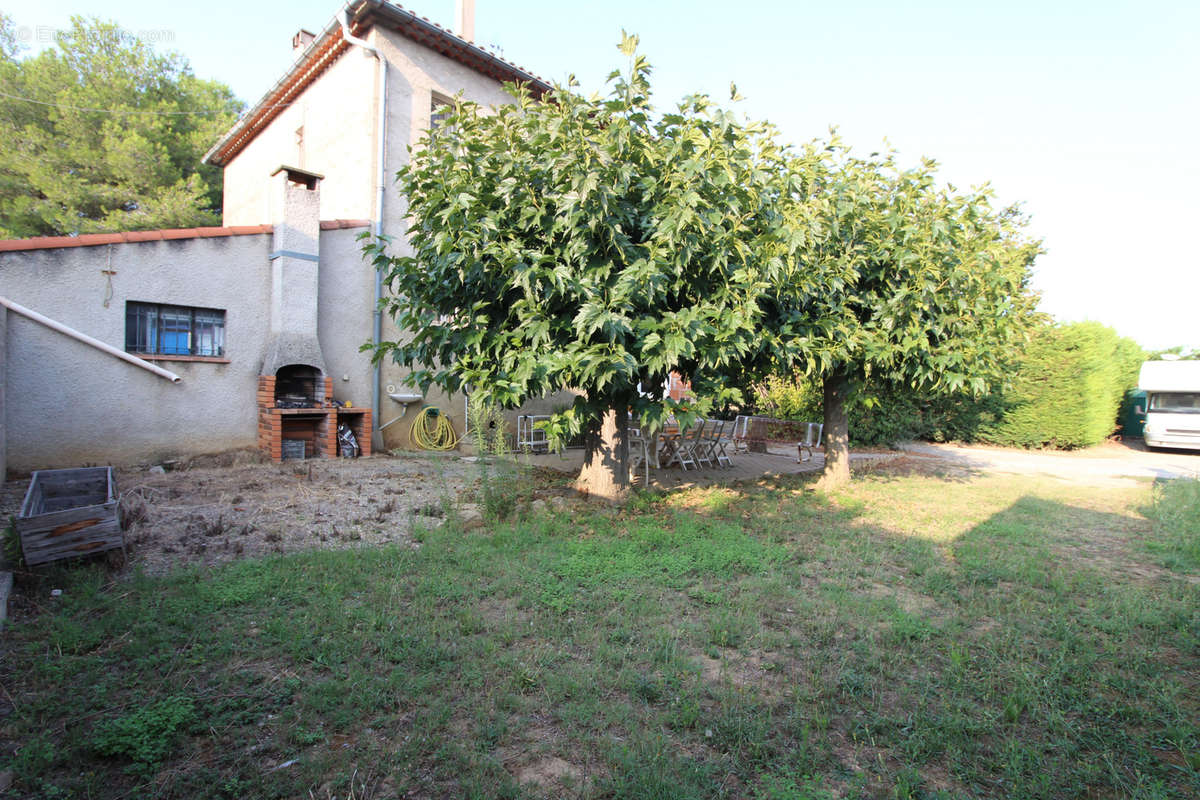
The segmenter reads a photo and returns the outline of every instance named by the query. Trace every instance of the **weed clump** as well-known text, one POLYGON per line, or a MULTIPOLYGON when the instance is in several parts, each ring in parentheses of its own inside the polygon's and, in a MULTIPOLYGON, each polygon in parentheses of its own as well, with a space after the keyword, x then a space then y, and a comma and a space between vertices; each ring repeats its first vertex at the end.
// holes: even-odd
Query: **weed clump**
POLYGON ((502 520, 512 517, 523 503, 524 485, 520 471, 509 457, 511 453, 505 433, 506 425, 502 410, 499 406, 484 401, 477 393, 469 398, 469 411, 471 422, 471 432, 479 457, 480 478, 479 487, 481 506, 485 519, 502 520))
POLYGON ((191 699, 183 696, 171 696, 117 718, 100 723, 93 732, 92 745, 97 753, 104 756, 126 757, 132 761, 129 771, 147 777, 167 757, 186 728, 194 722, 196 717, 194 705, 191 699))

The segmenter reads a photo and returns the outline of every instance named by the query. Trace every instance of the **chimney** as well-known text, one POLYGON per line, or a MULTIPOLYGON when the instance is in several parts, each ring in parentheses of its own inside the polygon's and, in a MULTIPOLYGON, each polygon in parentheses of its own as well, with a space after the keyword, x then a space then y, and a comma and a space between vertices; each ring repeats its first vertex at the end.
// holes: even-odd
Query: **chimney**
POLYGON ((475 0, 456 0, 456 32, 459 37, 467 41, 473 42, 475 37, 474 23, 475 9, 475 0))
POLYGON ((292 43, 292 49, 294 54, 304 50, 315 38, 315 34, 305 29, 301 29, 293 36, 292 43))
POLYGON ((270 254, 272 285, 269 324, 270 335, 261 375, 275 375, 281 368, 291 365, 305 365, 324 374, 325 366, 318 338, 318 299, 320 182, 323 176, 294 167, 280 166, 272 175, 272 217, 273 229, 272 250, 270 254))

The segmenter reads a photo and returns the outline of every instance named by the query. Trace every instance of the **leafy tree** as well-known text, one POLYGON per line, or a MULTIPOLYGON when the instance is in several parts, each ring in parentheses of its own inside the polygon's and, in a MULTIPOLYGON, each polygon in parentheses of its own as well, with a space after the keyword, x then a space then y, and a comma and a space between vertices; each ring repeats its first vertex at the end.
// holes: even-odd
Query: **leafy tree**
POLYGON ((705 404, 730 398, 726 382, 759 347, 762 292, 779 281, 798 227, 784 218, 792 192, 786 154, 767 125, 741 122, 703 96, 688 97, 671 112, 657 115, 650 101, 649 64, 636 51, 637 38, 626 36, 619 49, 631 59, 628 71, 611 73, 607 97, 579 95, 572 80, 539 102, 521 87, 511 87, 517 104, 487 112, 461 101, 434 136, 425 138, 398 178, 410 214, 410 254, 390 258, 381 245, 368 246, 392 293, 386 309, 410 339, 382 343, 375 353, 414 367, 411 380, 423 389, 434 383, 449 392, 467 387, 504 407, 569 386, 584 391, 571 408, 555 416, 553 434, 586 432, 587 456, 576 486, 595 495, 618 500, 629 490, 627 411, 643 425, 658 426, 672 409, 685 424, 706 406, 678 408, 663 399, 662 388, 672 368, 686 375, 705 404))
POLYGON ((0 236, 17 237, 218 224, 221 195, 221 171, 198 163, 206 148, 235 120, 240 104, 225 85, 196 78, 180 54, 159 54, 112 23, 73 17, 71 28, 56 39, 54 47, 22 60, 9 19, 4 18, 0 40, 0 163, 0 236))
POLYGON ((7 62, 13 60, 20 50, 20 45, 15 25, 11 19, 0 11, 0 60, 7 62))
POLYGON ((1041 246, 1022 235, 1023 220, 1014 208, 994 210, 987 189, 963 193, 937 186, 932 160, 910 169, 899 169, 892 154, 856 157, 835 137, 823 150, 823 158, 794 161, 794 168, 802 170, 794 182, 807 187, 801 229, 819 233, 805 237, 794 270, 820 273, 825 292, 816 292, 790 279, 778 286, 764 327, 773 334, 768 344, 783 375, 798 365, 823 382, 826 459, 824 485, 831 488, 849 480, 847 400, 868 377, 877 386, 891 384, 939 394, 967 389, 979 394, 1004 381, 1006 361, 1023 340, 1035 300, 1028 287, 1031 265, 1041 246))
POLYGON ((1161 350, 1145 352, 1143 360, 1161 360, 1165 357, 1170 357, 1179 360, 1200 360, 1200 349, 1196 349, 1186 346, 1179 345, 1161 350))

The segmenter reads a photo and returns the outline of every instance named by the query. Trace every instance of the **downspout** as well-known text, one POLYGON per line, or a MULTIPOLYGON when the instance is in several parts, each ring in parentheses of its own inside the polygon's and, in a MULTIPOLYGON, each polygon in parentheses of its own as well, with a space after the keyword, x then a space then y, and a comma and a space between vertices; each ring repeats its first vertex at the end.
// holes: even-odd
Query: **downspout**
MULTIPOLYGON (((379 94, 377 112, 377 160, 378 168, 375 207, 374 233, 377 240, 382 236, 386 169, 385 159, 386 152, 387 76, 387 62, 380 51, 364 40, 353 36, 349 27, 349 2, 341 11, 338 18, 340 22, 344 41, 362 48, 377 59, 379 94)), ((382 339, 382 316, 380 308, 383 294, 382 274, 376 269, 375 278, 375 304, 373 313, 372 342, 377 348, 382 339)), ((375 363, 372 374, 372 416, 374 429, 373 436, 381 431, 381 368, 375 363)), ((382 449, 382 440, 371 443, 382 449)))
POLYGON ((179 383, 182 379, 176 374, 80 332, 12 301, 0 295, 0 304, 14 312, 113 356, 151 372, 174 383, 179 383))

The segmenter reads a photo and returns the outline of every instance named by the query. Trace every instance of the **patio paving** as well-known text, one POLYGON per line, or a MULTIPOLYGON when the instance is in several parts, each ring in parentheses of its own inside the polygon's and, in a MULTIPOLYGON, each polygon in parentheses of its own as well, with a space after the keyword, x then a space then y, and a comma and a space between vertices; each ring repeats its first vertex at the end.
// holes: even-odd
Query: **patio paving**
MULTIPOLYGON (((769 476, 788 475, 821 471, 824 467, 824 456, 818 450, 810 460, 797 464, 795 447, 774 446, 766 453, 738 453, 732 457, 733 466, 728 468, 706 468, 683 470, 678 466, 650 470, 650 489, 667 490, 725 485, 756 480, 769 476)), ((580 449, 569 449, 561 454, 527 455, 519 456, 522 462, 573 474, 578 472, 584 460, 584 451, 580 449)), ((898 457, 899 453, 851 453, 851 463, 898 457)), ((635 479, 635 486, 643 486, 643 475, 640 470, 635 479)))

